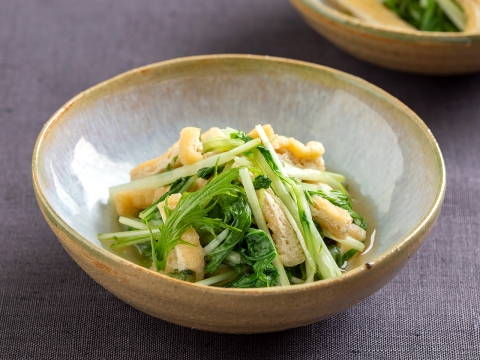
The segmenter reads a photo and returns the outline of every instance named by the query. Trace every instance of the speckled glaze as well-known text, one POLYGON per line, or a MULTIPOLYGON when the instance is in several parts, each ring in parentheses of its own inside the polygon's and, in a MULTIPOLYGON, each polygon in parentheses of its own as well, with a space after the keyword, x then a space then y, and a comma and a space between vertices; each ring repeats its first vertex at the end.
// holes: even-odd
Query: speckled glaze
POLYGON ((40 208, 50 226, 68 253, 93 279, 124 301, 153 316, 188 327, 225 333, 253 333, 277 331, 309 324, 332 316, 365 299, 390 281, 402 268, 419 247, 433 226, 440 211, 445 191, 445 169, 438 145, 425 124, 408 108, 390 95, 363 80, 329 68, 293 60, 245 55, 218 55, 178 59, 135 69, 100 84, 76 96, 55 113, 40 133, 33 155, 33 183, 40 208), (117 230, 116 217, 108 201, 108 187, 128 180, 128 171, 137 163, 161 154, 175 141, 181 128, 191 125, 207 129, 212 126, 229 126, 248 130, 258 123, 271 123, 276 131, 303 140, 320 140, 325 144, 327 168, 346 174, 355 200, 354 206, 364 214, 369 223, 369 235, 376 229, 376 241, 370 252, 357 258, 347 273, 338 278, 305 285, 264 289, 227 289, 201 286, 176 280, 141 267, 101 246, 95 234, 117 230))
POLYGON ((311 27, 316 31, 340 48, 355 57, 368 62, 391 69, 414 73, 437 75, 447 75, 471 73, 480 71, 480 32, 443 33, 439 32, 422 32, 414 30, 401 30, 373 25, 342 13, 325 4, 323 0, 289 0, 292 4, 311 27))

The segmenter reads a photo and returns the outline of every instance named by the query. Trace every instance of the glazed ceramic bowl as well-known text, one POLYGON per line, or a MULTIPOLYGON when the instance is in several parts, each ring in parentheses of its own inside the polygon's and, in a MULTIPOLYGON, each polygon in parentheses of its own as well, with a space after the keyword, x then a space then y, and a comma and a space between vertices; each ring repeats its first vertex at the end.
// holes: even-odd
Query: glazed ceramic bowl
POLYGON ((413 30, 403 30, 373 25, 342 13, 327 5, 325 0, 289 0, 309 25, 316 31, 344 51, 357 58, 390 69, 414 73, 438 75, 446 75, 471 73, 480 71, 480 32, 461 32, 457 33, 425 32, 413 30))
POLYGON ((55 113, 40 133, 33 155, 33 181, 38 203, 48 223, 68 253, 93 279, 124 301, 149 314, 174 323, 194 328, 219 332, 244 333, 268 332, 306 325, 332 316, 363 300, 389 282, 402 268, 419 247, 433 226, 440 211, 445 189, 445 169, 438 145, 426 125, 402 103, 378 88, 360 79, 326 67, 287 59, 242 55, 218 55, 177 59, 133 70, 102 83, 76 96, 55 113), (202 286, 173 279, 142 267, 110 251, 98 242, 96 234, 117 230, 117 218, 108 201, 108 187, 129 181, 129 171, 134 165, 163 153, 176 140, 181 129, 191 125, 207 129, 212 126, 232 127, 249 130, 259 123, 271 123, 277 133, 289 135, 301 140, 321 140, 326 148, 327 168, 344 173, 356 200, 355 205, 369 222, 369 235, 376 229, 376 239, 370 251, 353 262, 350 270, 339 278, 301 285, 263 289, 228 289, 202 286))

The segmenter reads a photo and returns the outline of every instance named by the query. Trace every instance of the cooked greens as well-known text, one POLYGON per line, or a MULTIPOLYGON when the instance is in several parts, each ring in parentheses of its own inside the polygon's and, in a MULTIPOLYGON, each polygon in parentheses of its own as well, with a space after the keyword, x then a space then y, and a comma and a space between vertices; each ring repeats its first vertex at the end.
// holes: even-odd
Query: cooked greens
POLYGON ((266 189, 268 189, 270 186, 272 181, 271 180, 268 176, 264 175, 259 175, 254 179, 253 184, 255 190, 266 189))
POLYGON ((197 175, 200 178, 207 180, 213 175, 219 172, 222 172, 224 168, 224 166, 218 166, 220 167, 214 166, 209 168, 208 167, 198 170, 197 175))
MULTIPOLYGON (((323 167, 321 145, 310 148, 291 138, 272 136, 273 130, 266 125, 270 135, 260 126, 255 126, 255 134, 229 128, 222 130, 212 127, 209 138, 195 137, 202 145, 189 146, 189 151, 201 153, 199 161, 185 165, 182 153, 175 155, 171 147, 166 163, 158 157, 158 167, 164 166, 163 171, 113 188, 110 190, 120 216, 119 223, 129 228, 125 231, 97 235, 99 239, 116 251, 136 250, 140 258, 139 263, 173 278, 208 286, 222 286, 232 288, 254 288, 300 284, 341 276, 346 261, 363 248, 367 225, 363 217, 353 210, 348 194, 342 184, 345 180, 345 176, 326 172, 323 167), (342 210, 343 222, 355 227, 358 238, 334 236, 329 231, 328 226, 319 226, 315 213, 323 214, 319 221, 335 221, 325 209, 317 208, 312 200, 313 196, 320 196, 342 210), (152 189, 168 186, 163 196, 151 199, 152 189), (316 162, 313 167, 303 167, 303 153, 316 162), (143 206, 143 211, 137 210, 138 218, 128 215, 136 210, 136 206, 143 206)), ((186 128, 192 132, 200 133, 198 128, 186 128)))
POLYGON ((228 195, 233 197, 237 197, 239 193, 244 190, 240 187, 231 183, 238 177, 239 168, 235 168, 228 171, 220 176, 213 179, 202 189, 196 192, 189 193, 185 192, 175 208, 169 215, 167 221, 159 227, 159 235, 152 235, 152 257, 157 270, 164 270, 168 256, 172 249, 177 245, 185 242, 181 240, 181 236, 190 228, 207 230, 213 234, 215 230, 229 228, 241 234, 241 230, 230 226, 225 223, 220 219, 215 219, 207 217, 207 215, 214 205, 211 201, 214 197, 222 195, 228 195))
POLYGON ((276 256, 276 251, 268 236, 264 231, 256 229, 248 229, 243 239, 244 245, 240 250, 244 263, 250 266, 252 270, 243 272, 238 279, 228 284, 227 287, 235 287, 239 288, 252 287, 267 287, 276 285, 280 275, 272 262, 276 256))
POLYGON ((191 282, 195 282, 196 277, 194 272, 191 270, 184 270, 180 271, 176 271, 166 274, 171 277, 179 280, 191 282))
MULTIPOLYGON (((225 240, 209 254, 206 257, 208 263, 205 269, 206 272, 210 274, 214 273, 227 256, 233 249, 244 237, 251 224, 251 210, 243 194, 236 196, 235 201, 230 202, 224 198, 222 210, 224 211, 224 221, 229 224, 233 228, 228 230, 225 240)), ((238 178, 238 169, 233 169, 229 171, 236 171, 237 176, 238 178)))
POLYGON ((395 13, 401 18, 419 30, 424 31, 457 32, 463 30, 466 22, 465 15, 460 6, 454 0, 385 0, 384 5, 395 13))

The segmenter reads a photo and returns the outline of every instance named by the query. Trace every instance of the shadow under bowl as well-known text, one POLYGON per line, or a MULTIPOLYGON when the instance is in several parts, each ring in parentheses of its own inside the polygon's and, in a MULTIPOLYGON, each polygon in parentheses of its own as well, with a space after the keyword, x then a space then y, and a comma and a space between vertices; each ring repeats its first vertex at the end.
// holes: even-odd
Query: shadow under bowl
POLYGON ((135 69, 104 82, 78 95, 58 110, 46 124, 39 136, 34 150, 32 168, 35 193, 41 210, 51 228, 72 258, 96 281, 125 302, 153 316, 188 327, 225 333, 254 333, 276 331, 310 324, 337 314, 366 298, 389 282, 402 268, 419 247, 433 226, 440 211, 445 191, 445 169, 438 145, 427 127, 410 109, 380 89, 356 77, 322 66, 285 59, 245 55, 216 55, 177 59, 135 69), (350 270, 340 277, 309 284, 261 289, 228 289, 202 286, 177 280, 149 270, 103 247, 95 235, 116 230, 118 226, 115 212, 109 204, 108 187, 129 181, 129 170, 139 163, 163 153, 178 137, 179 131, 186 126, 197 126, 205 130, 213 126, 240 128, 247 131, 259 123, 271 123, 277 132, 303 140, 318 140, 323 142, 327 151, 325 156, 327 167, 346 175, 355 200, 354 206, 369 221, 369 235, 376 230, 376 241, 368 253, 355 257, 350 270))

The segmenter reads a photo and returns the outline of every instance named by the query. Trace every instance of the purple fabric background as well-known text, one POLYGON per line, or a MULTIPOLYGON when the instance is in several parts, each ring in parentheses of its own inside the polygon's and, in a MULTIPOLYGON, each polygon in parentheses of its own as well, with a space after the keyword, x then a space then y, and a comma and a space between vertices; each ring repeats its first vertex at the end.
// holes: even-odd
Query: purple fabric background
POLYGON ((480 75, 453 77, 425 77, 392 72, 363 63, 341 52, 308 28, 286 0, 177 1, 171 0, 34 0, 28 1, 0 0, 0 359, 90 359, 94 358, 117 359, 251 359, 329 359, 333 358, 378 359, 480 359, 480 140, 480 75), (31 184, 30 165, 33 146, 41 127, 55 110, 77 93, 97 83, 134 67, 177 57, 213 53, 254 53, 294 58, 329 66, 361 77, 388 91, 412 108, 427 123, 440 144, 447 165, 448 187, 442 214, 428 239, 397 278, 370 298, 334 318, 306 327, 272 334, 243 336, 214 334, 187 329, 150 317, 123 303, 94 282, 71 260, 43 219, 35 200, 31 184))

